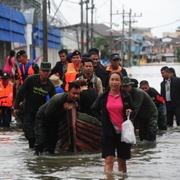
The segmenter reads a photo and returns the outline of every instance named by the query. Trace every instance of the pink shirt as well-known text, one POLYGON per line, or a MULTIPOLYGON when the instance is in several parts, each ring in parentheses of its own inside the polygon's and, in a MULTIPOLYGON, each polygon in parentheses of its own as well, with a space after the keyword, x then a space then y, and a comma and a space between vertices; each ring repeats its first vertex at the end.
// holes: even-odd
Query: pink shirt
POLYGON ((115 96, 113 96, 110 92, 108 95, 106 107, 108 111, 109 115, 110 118, 113 125, 116 130, 117 133, 120 133, 122 129, 122 122, 124 121, 123 114, 123 104, 122 99, 120 94, 115 96))
POLYGON ((8 57, 7 55, 5 64, 3 68, 3 72, 5 72, 9 74, 11 76, 15 75, 14 74, 13 70, 15 63, 15 59, 13 56, 11 59, 11 64, 9 64, 9 55, 8 57))

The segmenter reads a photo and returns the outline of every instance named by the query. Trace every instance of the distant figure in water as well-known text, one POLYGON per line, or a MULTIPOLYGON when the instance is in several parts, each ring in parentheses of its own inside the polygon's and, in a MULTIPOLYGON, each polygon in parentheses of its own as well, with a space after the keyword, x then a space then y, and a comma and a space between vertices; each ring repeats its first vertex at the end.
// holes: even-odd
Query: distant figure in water
POLYGON ((169 67, 169 73, 171 77, 176 77, 176 73, 174 68, 173 67, 169 67))
POLYGON ((165 99, 159 94, 157 90, 149 86, 149 82, 145 80, 142 80, 140 83, 140 88, 146 92, 152 99, 156 106, 158 110, 158 126, 159 130, 166 130, 167 128, 167 123, 166 112, 166 108, 165 99))
POLYGON ((161 68, 161 74, 163 78, 163 80, 161 83, 161 94, 164 98, 166 102, 167 116, 167 122, 168 126, 172 127, 173 125, 174 117, 175 115, 176 121, 177 126, 180 126, 180 78, 173 76, 172 75, 172 67, 170 71, 167 66, 165 66, 161 68))

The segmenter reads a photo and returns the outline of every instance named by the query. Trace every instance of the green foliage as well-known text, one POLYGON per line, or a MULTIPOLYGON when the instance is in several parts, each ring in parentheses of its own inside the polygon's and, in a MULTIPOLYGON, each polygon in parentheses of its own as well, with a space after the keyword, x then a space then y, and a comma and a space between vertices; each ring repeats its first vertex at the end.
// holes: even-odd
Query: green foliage
POLYGON ((105 58, 109 57, 109 44, 108 39, 107 39, 103 37, 97 37, 95 38, 94 39, 94 47, 98 48, 100 50, 101 54, 101 58, 105 58))

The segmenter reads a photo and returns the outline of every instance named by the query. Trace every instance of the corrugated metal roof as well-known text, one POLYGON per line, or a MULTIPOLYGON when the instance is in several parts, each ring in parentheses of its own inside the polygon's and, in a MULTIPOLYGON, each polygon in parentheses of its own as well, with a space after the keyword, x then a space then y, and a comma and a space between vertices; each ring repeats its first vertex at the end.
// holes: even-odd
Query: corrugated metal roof
POLYGON ((22 13, 15 10, 16 9, 11 8, 8 6, 1 3, 0 4, 0 40, 5 41, 16 42, 25 43, 25 38, 24 36, 25 32, 25 28, 26 22, 24 17, 22 13))
MULTIPOLYGON (((61 45, 61 37, 60 30, 55 27, 49 26, 48 29, 48 47, 51 48, 59 49, 61 45)), ((39 47, 42 47, 43 45, 43 26, 41 20, 38 24, 37 31, 37 42, 39 47)))

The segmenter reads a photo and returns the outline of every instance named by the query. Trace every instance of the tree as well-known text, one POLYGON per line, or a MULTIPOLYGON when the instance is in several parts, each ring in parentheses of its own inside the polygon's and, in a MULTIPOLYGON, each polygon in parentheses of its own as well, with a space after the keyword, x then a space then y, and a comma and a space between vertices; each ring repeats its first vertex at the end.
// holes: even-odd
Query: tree
POLYGON ((104 59, 108 58, 109 56, 108 51, 109 53, 109 44, 108 40, 103 37, 97 37, 95 38, 94 39, 94 47, 98 48, 100 50, 101 54, 101 58, 104 59))

